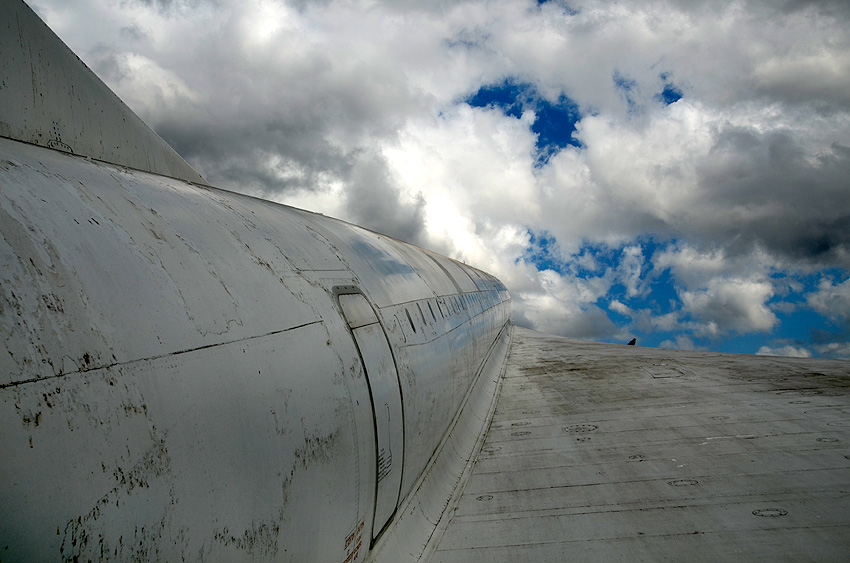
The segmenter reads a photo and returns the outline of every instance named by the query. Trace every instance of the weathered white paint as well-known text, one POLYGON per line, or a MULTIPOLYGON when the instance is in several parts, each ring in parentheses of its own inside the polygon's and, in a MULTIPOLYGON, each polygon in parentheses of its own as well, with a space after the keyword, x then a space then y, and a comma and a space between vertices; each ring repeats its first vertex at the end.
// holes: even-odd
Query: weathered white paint
POLYGON ((492 404, 494 389, 480 370, 489 356, 489 372, 501 365, 494 348, 504 349, 511 302, 503 285, 493 277, 438 255, 340 221, 200 185, 201 178, 117 99, 19 0, 0 0, 0 51, 4 59, 0 105, 0 389, 0 560, 207 560, 360 561, 377 556, 372 539, 415 557, 405 544, 426 545, 440 507, 447 505, 484 425, 480 410, 463 406, 492 404), (409 513, 396 535, 397 505, 409 513))
POLYGON ((11 559, 112 558, 343 560, 360 541, 357 561, 367 557, 377 472, 374 421, 367 382, 353 335, 336 302, 335 287, 357 287, 373 304, 397 365, 403 403, 405 455, 398 462, 402 500, 407 496, 440 445, 478 369, 508 316, 510 304, 500 299, 501 283, 483 273, 474 293, 441 295, 430 287, 453 288, 437 263, 468 272, 468 267, 342 222, 248 197, 102 163, 14 141, 0 139, 0 298, 3 351, 0 355, 2 443, 3 502, 0 511, 0 547, 11 559), (415 270, 398 249, 429 267, 415 270))
POLYGON ((380 323, 371 306, 361 293, 339 294, 339 304, 353 334, 365 371, 368 384, 376 435, 377 470, 376 475, 377 488, 372 530, 372 538, 377 537, 395 512, 399 497, 404 449, 404 425, 400 386, 396 367, 390 347, 380 323))

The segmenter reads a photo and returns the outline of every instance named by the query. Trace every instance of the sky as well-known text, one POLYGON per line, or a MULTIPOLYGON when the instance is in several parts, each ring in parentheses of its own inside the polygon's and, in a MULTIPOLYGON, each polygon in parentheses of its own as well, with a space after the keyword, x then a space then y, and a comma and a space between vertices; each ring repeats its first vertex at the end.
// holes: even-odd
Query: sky
POLYGON ((488 1, 178 0, 26 0, 42 18, 116 93, 213 185, 331 215, 446 254, 498 276, 512 292, 516 324, 569 337, 670 348, 810 357, 850 358, 850 32, 850 4, 844 0, 488 1))

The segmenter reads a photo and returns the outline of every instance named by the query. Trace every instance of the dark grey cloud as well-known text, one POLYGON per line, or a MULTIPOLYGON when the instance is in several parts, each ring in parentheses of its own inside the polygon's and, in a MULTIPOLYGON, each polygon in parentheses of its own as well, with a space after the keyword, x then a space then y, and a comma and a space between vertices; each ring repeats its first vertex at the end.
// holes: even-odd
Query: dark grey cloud
POLYGON ((698 168, 700 186, 704 191, 704 200, 696 204, 704 206, 705 214, 693 213, 697 226, 709 239, 727 241, 730 249, 748 253, 755 244, 766 249, 788 262, 802 262, 811 266, 850 268, 850 207, 848 201, 850 170, 850 148, 834 142, 828 152, 811 157, 789 132, 759 133, 752 128, 729 127, 719 132, 711 152, 698 168))

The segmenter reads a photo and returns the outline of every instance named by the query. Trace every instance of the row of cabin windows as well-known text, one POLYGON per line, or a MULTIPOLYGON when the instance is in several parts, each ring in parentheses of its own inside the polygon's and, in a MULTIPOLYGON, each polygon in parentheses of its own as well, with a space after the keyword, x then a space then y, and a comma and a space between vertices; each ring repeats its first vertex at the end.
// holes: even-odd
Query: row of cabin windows
MULTIPOLYGON (((490 291, 485 293, 462 294, 440 298, 436 298, 435 302, 442 318, 447 318, 453 314, 458 315, 462 311, 466 311, 476 303, 483 304, 483 309, 485 310, 497 305, 502 302, 501 292, 490 291)), ((420 303, 417 301, 416 306, 422 321, 423 326, 428 324, 427 317, 420 303)), ((405 311, 409 323, 415 333, 417 332, 416 323, 414 323, 410 310, 406 306, 405 311)), ((437 322, 436 314, 431 304, 431 300, 427 300, 426 304, 434 323, 437 322)))

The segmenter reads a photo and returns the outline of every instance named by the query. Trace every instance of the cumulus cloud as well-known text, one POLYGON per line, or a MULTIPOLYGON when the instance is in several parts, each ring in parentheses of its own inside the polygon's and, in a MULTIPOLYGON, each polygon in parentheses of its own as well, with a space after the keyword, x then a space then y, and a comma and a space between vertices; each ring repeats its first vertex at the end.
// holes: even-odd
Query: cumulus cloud
POLYGON ((782 356, 789 357, 808 358, 812 356, 811 351, 807 349, 790 345, 784 345, 786 346, 774 347, 764 346, 760 347, 756 354, 757 355, 782 356))
MULTIPOLYGON (((548 1, 377 2, 229 0, 30 0, 42 16, 129 104, 213 184, 334 215, 462 259, 501 277, 514 294, 518 321, 539 329, 578 337, 619 339, 634 330, 669 347, 692 348, 732 335, 771 333, 789 326, 782 320, 804 309, 843 322, 850 316, 845 273, 850 267, 850 205, 846 194, 850 165, 850 12, 846 2, 797 0, 650 1, 628 4, 605 0, 548 1), (523 86, 515 104, 475 104, 476 94, 511 84, 523 86), (550 125, 554 108, 569 108, 568 143, 550 125), (827 271, 836 274, 812 288, 808 277, 827 271)), ((836 340, 806 347, 822 354, 843 354, 836 340)))
POLYGON ((604 312, 594 303, 598 298, 607 293, 609 282, 601 277, 587 280, 562 276, 548 270, 539 274, 543 287, 542 291, 517 292, 514 297, 518 311, 516 322, 534 327, 541 331, 568 336, 591 338, 603 338, 610 337, 617 332, 616 328, 604 312))
POLYGON ((777 322, 776 316, 763 304, 773 293, 772 287, 769 283, 741 280, 711 280, 707 287, 700 291, 684 291, 681 295, 685 311, 691 313, 705 323, 703 331, 706 335, 715 336, 721 331, 733 330, 740 333, 756 331, 768 332, 777 322))
POLYGON ((833 280, 829 278, 822 278, 816 291, 808 294, 807 299, 808 304, 816 311, 827 316, 844 321, 850 321, 850 279, 837 283, 833 280))

